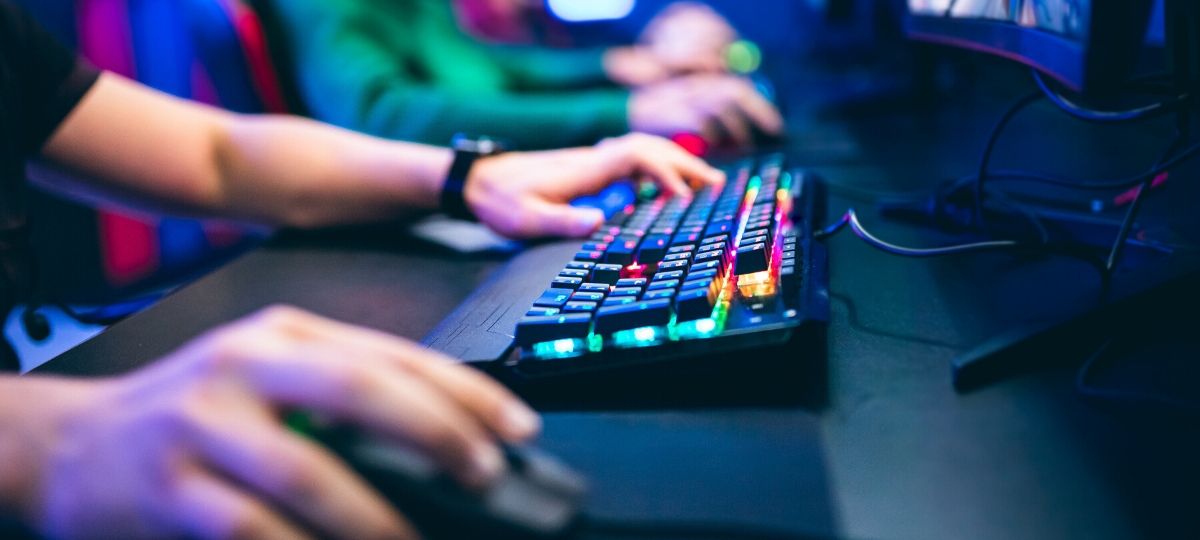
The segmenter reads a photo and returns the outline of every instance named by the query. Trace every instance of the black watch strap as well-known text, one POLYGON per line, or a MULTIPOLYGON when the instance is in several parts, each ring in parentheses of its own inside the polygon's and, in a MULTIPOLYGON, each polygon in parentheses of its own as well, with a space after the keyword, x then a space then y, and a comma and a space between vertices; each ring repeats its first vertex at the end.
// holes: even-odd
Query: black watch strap
POLYGON ((440 207, 443 212, 453 218, 473 221, 477 219, 465 201, 465 190, 467 181, 474 165, 478 159, 503 152, 502 146, 495 141, 487 138, 473 139, 460 135, 455 137, 452 145, 455 153, 451 167, 444 183, 440 198, 440 207))

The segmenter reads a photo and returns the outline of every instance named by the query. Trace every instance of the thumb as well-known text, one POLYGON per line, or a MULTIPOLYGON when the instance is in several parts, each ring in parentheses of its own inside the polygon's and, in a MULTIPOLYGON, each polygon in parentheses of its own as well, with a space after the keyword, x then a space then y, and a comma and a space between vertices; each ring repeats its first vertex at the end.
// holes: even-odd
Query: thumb
POLYGON ((582 237, 592 233, 604 222, 605 217, 602 211, 592 208, 578 208, 567 205, 539 201, 528 208, 530 221, 536 229, 535 235, 544 236, 582 237))

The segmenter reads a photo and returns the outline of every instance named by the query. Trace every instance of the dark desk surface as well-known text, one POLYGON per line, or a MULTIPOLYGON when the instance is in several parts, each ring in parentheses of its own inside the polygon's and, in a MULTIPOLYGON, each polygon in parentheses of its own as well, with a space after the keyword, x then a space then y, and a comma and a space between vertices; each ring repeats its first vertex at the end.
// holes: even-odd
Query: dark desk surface
MULTIPOLYGON (((1001 254, 937 260, 896 259, 872 250, 847 234, 830 240, 832 286, 836 300, 828 337, 828 405, 821 409, 748 409, 549 414, 544 445, 594 478, 593 512, 622 517, 733 520, 800 531, 874 538, 1017 538, 1193 536, 1199 531, 1200 444, 1195 420, 1100 406, 1080 399, 1072 389, 1075 362, 1038 369, 965 396, 952 391, 947 362, 957 353, 1010 325, 1031 318, 1057 319, 1091 305, 1098 279, 1091 267, 1068 259, 1021 259, 1001 254)), ((437 253, 387 233, 361 231, 276 239, 50 363, 44 371, 77 374, 115 373, 139 366, 211 327, 272 303, 283 302, 419 340, 500 263, 437 253)), ((902 191, 927 187, 932 179, 969 171, 982 136, 1007 98, 952 101, 940 110, 908 113, 818 109, 793 103, 794 155, 836 183, 831 209, 865 203, 869 190, 902 191)), ((1149 159, 1162 126, 1143 127, 1136 138, 1119 132, 1096 135, 1041 109, 1014 127, 1018 141, 1002 147, 1002 156, 1048 156, 1045 146, 1071 140, 1053 155, 1082 162, 1076 174, 1113 176, 1149 159), (1112 157, 1118 147, 1130 164, 1112 157)), ((935 235, 884 222, 868 213, 863 216, 880 234, 904 243, 937 243, 935 235)), ((1094 343, 1045 352, 1046 357, 1082 358, 1094 343)))

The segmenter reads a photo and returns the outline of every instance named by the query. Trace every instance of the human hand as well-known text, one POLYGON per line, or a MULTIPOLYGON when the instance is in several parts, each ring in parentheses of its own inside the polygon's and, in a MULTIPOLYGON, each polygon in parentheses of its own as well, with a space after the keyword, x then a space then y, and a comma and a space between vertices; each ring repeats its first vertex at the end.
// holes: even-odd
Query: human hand
POLYGON ((666 139, 642 134, 632 134, 602 142, 594 147, 542 152, 504 154, 479 160, 473 169, 464 194, 467 204, 479 219, 500 234, 516 238, 555 236, 580 237, 591 233, 604 222, 601 210, 571 207, 568 202, 578 197, 598 192, 609 184, 630 177, 652 179, 668 192, 681 195, 691 194, 691 186, 708 184, 720 185, 725 175, 666 139))
POLYGON ((726 20, 709 6, 692 2, 677 2, 668 7, 651 21, 643 32, 641 40, 646 50, 672 75, 695 73, 721 73, 727 71, 726 56, 729 47, 737 38, 737 32, 726 20))
POLYGON ((732 76, 714 75, 698 75, 663 82, 635 91, 631 98, 628 111, 630 127, 636 131, 668 136, 684 133, 695 133, 714 144, 728 142, 740 148, 752 144, 754 128, 773 136, 782 133, 783 121, 776 107, 767 100, 746 80, 732 76))
POLYGON ((424 450, 467 486, 481 487, 501 473, 505 465, 493 440, 522 441, 540 429, 537 417, 506 390, 483 376, 405 340, 331 321, 291 308, 270 308, 252 317, 208 333, 144 371, 101 382, 24 379, 13 386, 34 391, 14 431, 20 434, 21 475, 0 486, 20 494, 11 506, 39 532, 49 537, 342 538, 417 538, 406 521, 332 453, 284 427, 281 416, 295 408, 355 425, 424 450))

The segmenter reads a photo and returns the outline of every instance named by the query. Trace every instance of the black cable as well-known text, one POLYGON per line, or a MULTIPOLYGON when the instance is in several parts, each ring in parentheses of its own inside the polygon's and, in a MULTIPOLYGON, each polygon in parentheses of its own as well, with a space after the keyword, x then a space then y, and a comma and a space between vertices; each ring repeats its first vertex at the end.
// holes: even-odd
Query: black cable
POLYGON ((1026 95, 1013 104, 1002 116, 992 130, 990 134, 981 157, 976 176, 974 180, 975 186, 973 214, 977 226, 982 230, 986 230, 986 223, 983 209, 984 193, 990 161, 996 145, 1001 135, 1009 123, 1023 110, 1043 98, 1044 94, 1039 91, 1026 95))
MULTIPOLYGON (((1085 191, 1108 191, 1131 188, 1143 183, 1148 176, 1152 178, 1200 154, 1200 144, 1187 148, 1170 161, 1137 175, 1119 178, 1083 180, 1068 178, 1035 171, 1012 169, 995 170, 988 173, 988 182, 1027 182, 1085 191)), ((918 190, 907 192, 889 192, 881 190, 873 190, 842 184, 831 184, 830 189, 837 191, 847 191, 857 195, 864 202, 870 202, 882 198, 923 200, 928 190, 918 190)), ((972 185, 979 176, 967 175, 942 184, 939 193, 949 194, 972 185)), ((855 197, 842 193, 838 193, 849 198, 855 197)))
POLYGON ((953 10, 956 6, 959 0, 950 0, 947 7, 943 13, 943 17, 953 17, 953 10))
POLYGON ((592 533, 608 537, 633 538, 678 538, 692 540, 810 540, 825 539, 830 537, 791 532, 754 525, 720 522, 659 520, 635 520, 588 516, 582 522, 582 530, 587 533, 592 533))
POLYGON ((997 200, 1004 205, 1026 217, 1033 228, 1038 234, 1039 240, 1041 245, 1048 245, 1051 240, 1049 229, 1041 218, 1037 213, 1018 203, 1002 193, 992 193, 992 198, 997 200))
MULTIPOLYGON (((1120 228, 1112 246, 1105 264, 1105 270, 1109 273, 1113 272, 1120 261, 1124 248, 1131 233, 1134 222, 1139 214, 1145 199, 1159 173, 1157 174, 1146 174, 1142 183, 1136 188, 1137 190, 1122 221, 1120 228)), ((1169 160, 1186 138, 1186 131, 1179 131, 1174 140, 1152 170, 1160 168, 1162 163, 1169 160)))
POLYGON ((918 248, 899 245, 881 239, 870 232, 861 224, 855 211, 852 207, 839 220, 819 231, 815 236, 819 239, 827 238, 848 227, 861 239, 869 245, 887 253, 901 256, 922 258, 943 256, 994 250, 1024 247, 1024 244, 1014 240, 995 240, 929 248, 918 248))
POLYGON ((1149 118, 1158 114, 1169 112, 1176 106, 1187 102, 1190 98, 1188 94, 1176 95, 1173 100, 1157 102, 1125 110, 1109 111, 1091 109, 1075 102, 1058 91, 1052 88, 1040 71, 1032 70, 1033 77, 1039 88, 1051 102, 1063 111, 1074 117, 1085 121, 1105 123, 1122 122, 1149 118))
MULTIPOLYGON (((975 185, 973 210, 976 223, 982 230, 986 230, 986 218, 984 212, 985 185, 989 178, 988 167, 1000 135, 1017 114, 1043 97, 1047 98, 1061 110, 1079 119, 1096 122, 1116 122, 1147 118, 1162 113, 1168 112, 1176 106, 1189 102, 1192 98, 1188 94, 1179 95, 1173 100, 1160 102, 1124 111, 1100 111, 1092 110, 1075 103, 1060 93, 1052 89, 1040 72, 1034 69, 1032 74, 1040 90, 1021 98, 1003 114, 990 134, 981 157, 977 175, 974 180, 975 185)), ((1142 184, 1146 179, 1140 178, 1131 185, 1142 184)), ((1164 170, 1172 166, 1163 165, 1164 170)), ((1151 179, 1158 173, 1150 174, 1151 179)))
MULTIPOLYGON (((1153 178, 1184 161, 1200 154, 1200 143, 1178 154, 1181 159, 1174 159, 1164 165, 1157 165, 1153 168, 1137 175, 1119 178, 1088 180, 1078 180, 1031 171, 1013 170, 1000 170, 989 173, 988 182, 998 182, 1013 181, 1034 183, 1084 191, 1108 191, 1131 188, 1143 183, 1147 177, 1153 178)), ((970 185, 978 178, 972 175, 960 178, 951 183, 950 192, 970 185)))

